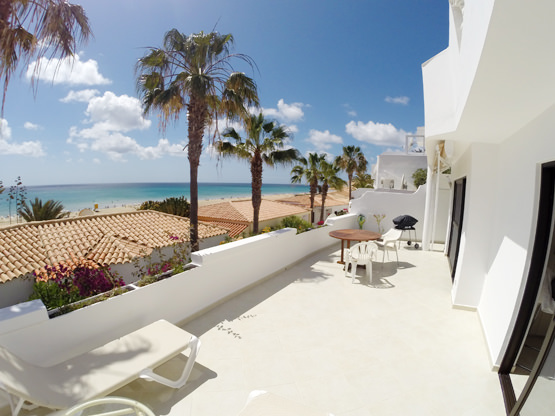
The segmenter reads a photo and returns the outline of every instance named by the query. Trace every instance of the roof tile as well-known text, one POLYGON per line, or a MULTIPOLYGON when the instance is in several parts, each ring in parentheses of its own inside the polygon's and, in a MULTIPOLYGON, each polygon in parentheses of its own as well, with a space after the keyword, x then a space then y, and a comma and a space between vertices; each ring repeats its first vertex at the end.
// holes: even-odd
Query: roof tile
MULTIPOLYGON (((252 223, 253 219, 253 209, 251 199, 247 200, 233 201, 201 206, 199 208, 199 218, 213 222, 222 221, 227 222, 231 221, 236 222, 252 223)), ((259 215, 259 221, 263 221, 268 220, 285 217, 291 215, 299 215, 308 212, 304 207, 298 207, 274 201, 262 199, 259 215)))
POLYGON ((236 237, 240 235, 247 229, 248 225, 246 224, 228 222, 218 221, 214 221, 210 223, 226 229, 229 231, 228 234, 231 237, 236 237))
MULTIPOLYGON (((72 265, 84 259, 93 260, 102 264, 113 264, 130 262, 135 256, 144 256, 150 254, 154 248, 168 246, 176 243, 169 236, 178 236, 183 241, 189 241, 189 233, 190 223, 188 218, 179 217, 154 211, 139 211, 131 213, 100 215, 58 220, 20 224, 0 229, 0 282, 5 282, 43 267, 47 264, 51 265, 62 262, 72 265)), ((211 224, 199 223, 199 239, 226 234, 226 229, 211 224)))

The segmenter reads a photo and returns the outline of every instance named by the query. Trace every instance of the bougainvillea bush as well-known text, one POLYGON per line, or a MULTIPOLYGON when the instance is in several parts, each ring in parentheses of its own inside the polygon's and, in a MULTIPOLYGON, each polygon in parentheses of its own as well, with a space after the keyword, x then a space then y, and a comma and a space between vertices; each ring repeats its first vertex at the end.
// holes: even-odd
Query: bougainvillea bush
POLYGON ((135 284, 140 287, 145 286, 179 273, 183 272, 190 261, 190 247, 186 242, 186 238, 166 231, 169 239, 172 243, 173 254, 170 257, 163 255, 161 247, 154 249, 152 255, 141 257, 136 257, 134 260, 136 270, 133 274, 138 276, 139 280, 135 284), (144 264, 140 264, 141 259, 145 260, 144 264), (153 258, 158 258, 158 262, 153 261, 153 258))
POLYGON ((74 268, 59 264, 55 266, 46 266, 39 271, 34 273, 35 277, 35 282, 33 286, 33 292, 30 299, 41 299, 45 306, 49 309, 59 308, 72 303, 124 286, 125 282, 107 267, 84 262, 74 268))

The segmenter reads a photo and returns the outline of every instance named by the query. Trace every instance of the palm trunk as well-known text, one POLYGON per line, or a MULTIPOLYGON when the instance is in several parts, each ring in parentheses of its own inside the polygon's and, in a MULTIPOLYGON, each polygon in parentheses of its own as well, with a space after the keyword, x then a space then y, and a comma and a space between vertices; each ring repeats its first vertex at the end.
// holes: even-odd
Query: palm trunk
POLYGON ((317 192, 317 181, 311 181, 310 184, 310 222, 313 223, 314 221, 314 202, 315 196, 317 192))
POLYGON ((4 28, 11 14, 12 8, 12 4, 13 0, 0 0, 0 28, 4 28))
POLYGON ((349 202, 351 199, 351 193, 352 179, 353 175, 351 172, 349 175, 348 173, 348 178, 349 194, 349 202))
POLYGON ((329 187, 327 182, 324 182, 322 188, 322 203, 320 217, 320 222, 324 221, 325 201, 329 187))
POLYGON ((190 236, 191 252, 199 251, 198 230, 198 169, 202 148, 202 143, 206 117, 206 103, 200 98, 192 96, 189 105, 189 119, 188 134, 189 138, 188 149, 188 156, 190 167, 190 195, 191 199, 190 212, 190 236))
POLYGON ((259 229, 259 214, 261 203, 261 197, 262 175, 263 169, 262 164, 262 160, 260 152, 255 152, 253 159, 251 161, 252 194, 253 218, 253 233, 258 235, 259 229))

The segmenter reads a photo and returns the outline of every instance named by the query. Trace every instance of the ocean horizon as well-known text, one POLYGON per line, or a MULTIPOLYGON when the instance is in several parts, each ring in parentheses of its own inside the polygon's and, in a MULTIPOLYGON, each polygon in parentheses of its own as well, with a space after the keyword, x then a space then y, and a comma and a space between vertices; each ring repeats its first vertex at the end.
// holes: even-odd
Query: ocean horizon
MULTIPOLYGON (((97 209, 111 208, 132 205, 137 205, 149 200, 160 201, 166 198, 184 196, 190 202, 190 190, 188 182, 176 183, 119 183, 25 186, 26 192, 25 197, 28 203, 38 198, 45 202, 49 200, 60 201, 67 211, 76 212, 86 208, 91 209, 97 209)), ((198 183, 198 200, 251 197, 251 183, 198 183)), ((287 184, 262 184, 262 195, 289 194, 309 193, 309 185, 287 184)), ((9 187, 0 196, 0 216, 7 217, 10 213, 8 198, 9 187)), ((15 205, 12 200, 11 215, 15 215, 15 205)))

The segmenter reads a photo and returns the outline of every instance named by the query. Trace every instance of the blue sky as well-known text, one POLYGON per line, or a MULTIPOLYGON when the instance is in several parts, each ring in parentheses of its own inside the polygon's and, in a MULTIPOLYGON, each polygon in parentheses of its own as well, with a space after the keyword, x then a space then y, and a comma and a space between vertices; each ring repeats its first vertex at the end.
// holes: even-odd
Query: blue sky
MULTIPOLYGON (((344 0, 340 1, 292 0, 83 0, 74 2, 81 4, 88 15, 94 36, 80 51, 71 69, 62 61, 57 77, 44 73, 35 95, 31 88, 27 68, 21 68, 9 85, 3 118, 0 122, 0 179, 9 187, 19 175, 27 186, 83 183, 160 182, 189 182, 189 165, 183 148, 187 141, 186 116, 161 133, 156 114, 143 118, 135 84, 134 64, 146 51, 146 47, 160 47, 165 31, 175 28, 186 34, 213 30, 234 35, 234 51, 250 55, 259 69, 254 72, 237 61, 236 69, 243 70, 255 79, 265 114, 290 128, 293 134, 292 146, 303 152, 325 152, 332 157, 341 153, 343 145, 359 145, 371 164, 382 151, 400 149, 405 137, 424 124, 421 64, 447 47, 448 0, 344 0)), ((206 145, 198 175, 201 182, 251 182, 247 163, 229 160, 219 161, 206 145)), ((264 183, 290 183, 290 168, 264 168, 264 183)), ((53 62, 41 62, 43 68, 54 68, 53 62)))

